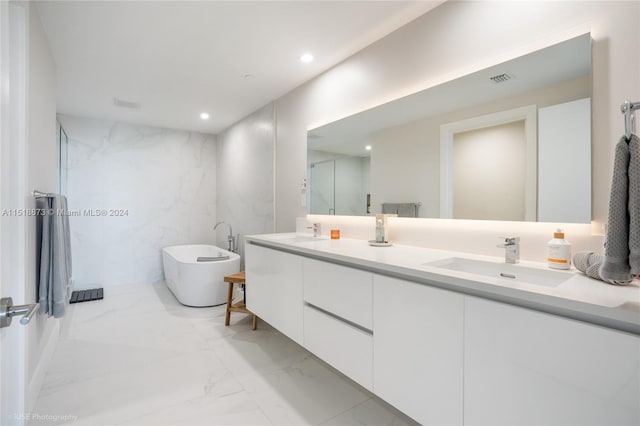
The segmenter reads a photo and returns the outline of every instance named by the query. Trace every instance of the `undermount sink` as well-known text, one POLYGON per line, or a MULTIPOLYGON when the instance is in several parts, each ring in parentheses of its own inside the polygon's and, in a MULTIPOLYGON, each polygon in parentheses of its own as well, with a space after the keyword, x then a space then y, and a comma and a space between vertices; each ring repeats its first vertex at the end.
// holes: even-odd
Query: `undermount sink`
POLYGON ((555 287, 572 277, 570 273, 528 267, 517 264, 511 264, 479 260, 454 257, 437 261, 425 263, 424 266, 431 266, 456 271, 475 274, 507 281, 538 285, 548 287, 555 287))
POLYGON ((326 238, 301 235, 285 235, 287 236, 278 237, 277 239, 282 241, 291 242, 298 242, 296 243, 305 242, 310 242, 326 240, 326 238))
POLYGON ((297 236, 293 238, 288 241, 297 242, 306 242, 321 241, 322 239, 323 238, 315 237, 297 236))

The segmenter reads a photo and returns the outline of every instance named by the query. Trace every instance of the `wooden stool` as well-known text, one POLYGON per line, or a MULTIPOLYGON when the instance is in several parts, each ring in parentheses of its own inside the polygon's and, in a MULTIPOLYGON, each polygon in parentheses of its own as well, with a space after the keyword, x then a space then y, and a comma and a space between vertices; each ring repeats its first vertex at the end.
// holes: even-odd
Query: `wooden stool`
POLYGON ((253 317, 253 324, 252 329, 257 330, 257 316, 247 309, 245 303, 245 298, 238 302, 232 304, 233 290, 233 284, 241 284, 246 287, 245 271, 240 272, 232 275, 225 276, 223 281, 228 283, 228 294, 226 307, 225 326, 229 326, 230 320, 231 312, 238 312, 254 316, 253 317))

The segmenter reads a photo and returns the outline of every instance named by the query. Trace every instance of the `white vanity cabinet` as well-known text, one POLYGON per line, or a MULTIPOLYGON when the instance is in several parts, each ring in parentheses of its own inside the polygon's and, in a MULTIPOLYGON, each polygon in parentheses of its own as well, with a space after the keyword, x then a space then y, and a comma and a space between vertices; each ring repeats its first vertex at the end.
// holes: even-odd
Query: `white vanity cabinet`
POLYGON ((385 275, 362 268, 362 263, 350 267, 350 258, 345 257, 340 264, 334 263, 336 254, 331 252, 324 261, 324 252, 305 249, 298 255, 250 242, 246 247, 245 259, 248 288, 247 306, 260 317, 353 380, 424 425, 640 425, 640 336, 588 323, 385 275))
POLYGON ((367 329, 372 331, 372 303, 373 291, 372 287, 373 273, 313 259, 305 258, 303 264, 304 301, 320 308, 367 329))
POLYGON ((372 390, 373 374, 372 299, 372 273, 331 263, 305 258, 303 262, 304 328, 304 347, 368 390, 372 390))
POLYGON ((473 297, 466 295, 464 325, 465 340, 464 349, 464 424, 469 425, 519 425, 523 424, 556 425, 640 425, 640 337, 622 332, 523 308, 473 297))
POLYGON ((247 308, 300 345, 303 345, 303 327, 302 264, 303 258, 300 256, 247 243, 245 247, 246 282, 248 287, 247 294, 247 308))
POLYGON ((390 277, 374 275, 373 297, 374 339, 374 393, 424 425, 459 425, 463 423, 463 337, 464 295, 390 277))
POLYGON ((309 305, 304 306, 304 347, 311 352, 368 390, 373 392, 373 343, 371 333, 347 323, 342 320, 317 309, 309 305))

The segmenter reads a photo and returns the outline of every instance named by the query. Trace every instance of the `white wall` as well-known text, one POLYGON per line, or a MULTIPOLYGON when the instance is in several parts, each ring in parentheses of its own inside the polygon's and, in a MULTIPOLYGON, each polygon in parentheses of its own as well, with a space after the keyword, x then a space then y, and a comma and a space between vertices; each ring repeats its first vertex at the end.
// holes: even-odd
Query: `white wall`
POLYGON ((538 167, 545 170, 545 174, 539 174, 538 197, 538 218, 543 221, 551 217, 568 222, 583 222, 588 220, 591 204, 591 189, 590 182, 584 179, 591 168, 591 153, 586 147, 591 135, 590 120, 590 99, 583 99, 539 109, 538 115, 538 167))
POLYGON ((87 209, 125 210, 124 216, 90 216, 83 213, 77 217, 70 217, 71 239, 75 288, 86 288, 131 283, 148 283, 163 279, 161 252, 162 247, 180 244, 212 243, 214 239, 213 226, 216 216, 216 143, 213 135, 178 130, 158 128, 64 115, 58 115, 59 120, 69 137, 67 170, 68 179, 66 192, 70 210, 83 212, 87 209))
MULTIPOLYGON (((34 189, 47 192, 56 192, 58 188, 58 175, 56 135, 56 84, 55 80, 56 70, 55 63, 36 9, 25 1, 22 5, 29 9, 29 15, 27 39, 27 99, 26 104, 27 124, 27 172, 26 183, 28 192, 34 189)), ((28 412, 34 403, 41 386, 59 334, 59 320, 37 314, 27 329, 27 398, 25 407, 28 412)), ((29 301, 36 301, 36 271, 39 267, 36 263, 36 252, 35 217, 29 217, 27 222, 26 295, 29 301)), ((26 208, 35 208, 35 198, 28 196, 26 208)))
MULTIPOLYGON (((277 100, 278 109, 276 162, 279 166, 276 175, 276 229, 281 232, 295 230, 295 217, 304 215, 305 211, 300 202, 299 182, 305 175, 307 130, 390 100, 547 46, 590 30, 593 38, 593 140, 593 203, 594 226, 573 228, 578 232, 589 230, 579 237, 591 238, 591 231, 602 232, 600 224, 606 219, 613 147, 624 128, 619 108, 624 99, 640 100, 640 56, 631 52, 640 52, 640 38, 631 36, 628 29, 640 27, 640 2, 620 2, 604 1, 582 2, 449 2, 444 4, 356 54, 318 77, 277 100)), ((500 236, 507 222, 483 222, 447 225, 450 233, 456 230, 465 233, 467 239, 484 236, 487 231, 500 236)), ((521 224, 519 232, 540 232, 548 239, 548 224, 521 224)), ((426 219, 411 221, 411 227, 429 229, 436 223, 426 219)), ((531 239, 523 239, 523 258, 527 258, 529 244, 539 244, 531 239)), ((601 249, 601 238, 592 238, 592 249, 601 249)), ((495 246, 495 241, 488 236, 481 246, 495 246)), ((430 239, 420 243, 436 245, 442 241, 430 239)), ((360 218, 366 224, 368 218, 360 218)))
MULTIPOLYGON (((241 240, 245 235, 274 232, 274 107, 270 103, 237 124, 217 135, 218 146, 217 151, 217 192, 218 196, 217 217, 219 221, 224 221, 232 226, 234 234, 241 234, 241 240)), ((224 226, 217 229, 216 238, 218 247, 227 248, 228 227, 224 226)), ((243 244, 239 243, 240 254, 242 254, 243 244)), ((287 168, 288 164, 284 163, 280 167, 287 168)))

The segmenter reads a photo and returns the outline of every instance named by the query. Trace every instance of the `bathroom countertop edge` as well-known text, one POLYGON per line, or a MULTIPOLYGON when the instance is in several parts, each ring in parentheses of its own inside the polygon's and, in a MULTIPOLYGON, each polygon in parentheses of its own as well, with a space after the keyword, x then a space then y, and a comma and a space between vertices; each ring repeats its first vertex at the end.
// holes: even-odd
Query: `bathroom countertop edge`
MULTIPOLYGON (((431 261, 452 257, 478 258, 495 260, 496 258, 465 253, 410 246, 396 245, 392 247, 369 247, 367 241, 346 239, 330 240, 321 238, 300 243, 290 242, 295 233, 251 235, 244 237, 247 243, 261 246, 376 273, 417 283, 522 307, 640 335, 640 287, 636 285, 626 289, 601 283, 574 271, 568 282, 556 288, 534 287, 525 288, 502 285, 488 278, 427 266, 421 260, 431 261), (602 301, 604 297, 618 301, 616 305, 608 306, 602 301), (621 291, 630 296, 618 297, 621 291), (395 246, 396 252, 391 251, 395 246)), ((521 262, 528 266, 543 268, 543 264, 533 262, 521 262)))

